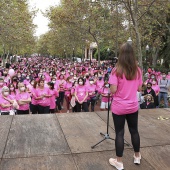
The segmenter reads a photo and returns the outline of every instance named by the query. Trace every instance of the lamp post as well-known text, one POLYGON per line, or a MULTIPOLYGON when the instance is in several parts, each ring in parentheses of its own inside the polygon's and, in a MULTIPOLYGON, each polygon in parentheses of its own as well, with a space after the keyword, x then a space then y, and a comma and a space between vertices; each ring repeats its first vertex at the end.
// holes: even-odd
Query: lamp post
POLYGON ((64 56, 66 59, 66 50, 64 48, 64 56))
POLYGON ((109 47, 107 50, 107 56, 109 60, 110 49, 109 47))
POLYGON ((96 42, 92 42, 91 44, 90 42, 90 64, 91 66, 91 61, 93 57, 93 49, 96 48, 97 48, 97 43, 96 42))
POLYGON ((129 39, 128 38, 127 43, 130 43, 128 44, 132 45, 132 40, 130 36, 129 39))
POLYGON ((147 58, 148 55, 149 49, 150 48, 148 44, 147 46, 146 44, 146 64, 148 60, 147 61, 148 56, 147 58))
POLYGON ((73 64, 74 62, 74 47, 73 49, 73 64))

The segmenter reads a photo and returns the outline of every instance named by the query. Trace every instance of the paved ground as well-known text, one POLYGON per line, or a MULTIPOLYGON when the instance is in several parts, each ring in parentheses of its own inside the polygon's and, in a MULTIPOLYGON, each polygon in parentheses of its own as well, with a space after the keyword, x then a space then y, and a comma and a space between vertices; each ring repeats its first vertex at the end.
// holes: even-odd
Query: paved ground
MULTIPOLYGON (((108 160, 111 157, 115 156, 115 152, 114 141, 110 140, 107 140, 103 142, 94 149, 90 147, 101 140, 100 132, 106 133, 106 126, 107 112, 98 112, 92 113, 70 113, 42 115, 12 116, 0 116, 0 170, 113 170, 114 168, 109 165, 108 160)), ((170 170, 170 164, 169 158, 170 152, 170 119, 164 121, 164 118, 170 118, 170 109, 157 109, 153 110, 141 110, 139 117, 139 128, 141 139, 141 145, 142 161, 140 166, 134 165, 133 162, 133 151, 131 146, 130 137, 126 127, 125 140, 130 146, 125 145, 124 158, 124 166, 126 170, 170 170)), ((110 125, 109 130, 110 136, 114 138, 114 132, 112 119, 110 116, 110 125)))

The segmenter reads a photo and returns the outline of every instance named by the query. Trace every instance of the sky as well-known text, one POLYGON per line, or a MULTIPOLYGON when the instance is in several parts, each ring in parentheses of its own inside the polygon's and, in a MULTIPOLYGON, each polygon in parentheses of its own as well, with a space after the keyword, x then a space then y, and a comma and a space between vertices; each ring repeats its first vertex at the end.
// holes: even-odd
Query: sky
POLYGON ((39 36, 47 32, 48 30, 48 24, 49 22, 47 18, 45 18, 41 12, 41 11, 46 12, 44 11, 50 7, 50 6, 54 6, 59 4, 60 2, 60 0, 28 0, 28 2, 31 10, 32 9, 39 9, 39 11, 33 21, 34 24, 38 26, 37 27, 36 31, 35 36, 39 36))

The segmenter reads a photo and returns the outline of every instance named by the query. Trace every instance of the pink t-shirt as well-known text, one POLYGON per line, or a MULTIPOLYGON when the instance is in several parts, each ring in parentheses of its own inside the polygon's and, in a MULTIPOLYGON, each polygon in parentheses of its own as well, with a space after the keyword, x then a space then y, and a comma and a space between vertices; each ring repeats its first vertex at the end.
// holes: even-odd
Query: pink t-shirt
POLYGON ((141 71, 140 69, 140 74, 136 79, 132 80, 127 80, 124 74, 123 77, 124 78, 117 77, 115 72, 113 71, 116 69, 114 69, 111 74, 109 79, 109 83, 112 85, 116 85, 117 86, 117 90, 114 95, 114 99, 112 103, 111 109, 113 113, 119 115, 130 114, 136 112, 138 109, 138 103, 136 95, 137 91, 139 86, 142 85, 142 76, 141 71))
POLYGON ((167 79, 170 80, 170 75, 167 75, 167 79))
MULTIPOLYGON (((46 87, 44 87, 44 89, 37 88, 36 91, 36 96, 39 97, 43 95, 50 95, 50 89, 46 87)), ((44 98, 37 100, 37 104, 39 104, 39 105, 44 107, 49 106, 50 106, 50 98, 46 97, 42 97, 44 98)))
POLYGON ((30 84, 29 80, 26 80, 26 78, 23 82, 26 86, 30 84))
MULTIPOLYGON (((17 101, 22 100, 26 100, 30 98, 30 94, 28 92, 24 92, 22 93, 17 93, 16 98, 17 101)), ((29 110, 29 104, 25 104, 23 105, 19 105, 19 109, 17 110, 29 110)))
MULTIPOLYGON (((10 102, 4 99, 2 95, 0 95, 0 103, 2 104, 9 105, 10 103, 10 102)), ((0 110, 3 111, 7 111, 7 112, 11 110, 12 107, 4 108, 0 105, 0 110)), ((9 99, 12 100, 12 97, 10 95, 6 97, 9 99)))
POLYGON ((8 86, 10 81, 10 77, 8 76, 6 77, 4 77, 4 81, 7 85, 8 86))
POLYGON ((88 79, 86 79, 85 85, 88 85, 86 86, 90 85, 90 83, 88 79))
POLYGON ((12 100, 16 100, 16 93, 12 92, 11 91, 10 97, 12 100))
POLYGON ((59 82, 60 92, 64 92, 64 89, 66 82, 63 78, 62 80, 59 80, 59 82))
POLYGON ((160 89, 159 85, 152 85, 152 89, 154 90, 156 94, 159 93, 160 89))
POLYGON ((104 84, 104 81, 102 80, 97 80, 96 84, 97 88, 97 91, 100 92, 104 84))
POLYGON ((90 97, 94 97, 95 96, 96 86, 97 85, 91 84, 93 85, 88 84, 90 85, 86 85, 86 87, 88 91, 88 99, 90 99, 90 97))
POLYGON ((65 94, 66 96, 70 96, 71 93, 72 83, 68 82, 66 83, 64 89, 65 87, 65 94))
POLYGON ((73 86, 71 90, 71 95, 73 96, 75 93, 75 86, 73 86))
MULTIPOLYGON (((108 103, 106 102, 108 102, 108 97, 109 99, 108 94, 110 90, 108 89, 110 88, 104 87, 100 90, 100 94, 102 95, 103 94, 108 96, 102 96, 102 97, 101 101, 104 102, 108 103)), ((109 102, 110 102, 112 97, 110 95, 110 99, 109 102)))
POLYGON ((38 100, 36 100, 37 96, 36 95, 36 89, 34 88, 31 89, 31 93, 32 99, 31 97, 31 102, 33 105, 37 105, 38 104, 38 100))
POLYGON ((56 104, 55 99, 56 101, 56 95, 57 97, 58 93, 54 88, 54 90, 50 90, 50 95, 52 95, 50 98, 50 109, 55 109, 56 108, 56 104))
MULTIPOLYGON (((79 100, 80 101, 81 101, 85 98, 86 94, 88 91, 88 90, 85 85, 82 86, 78 85, 77 87, 76 85, 75 92, 76 93, 79 100)), ((84 102, 87 102, 87 98, 86 98, 84 102)))
POLYGON ((54 88, 58 90, 59 90, 59 80, 56 80, 55 85, 54 83, 54 88))
POLYGON ((33 88, 33 87, 30 83, 26 85, 26 86, 28 90, 29 92, 30 90, 30 93, 33 88))
POLYGON ((150 93, 151 91, 151 89, 147 89, 147 93, 150 93))

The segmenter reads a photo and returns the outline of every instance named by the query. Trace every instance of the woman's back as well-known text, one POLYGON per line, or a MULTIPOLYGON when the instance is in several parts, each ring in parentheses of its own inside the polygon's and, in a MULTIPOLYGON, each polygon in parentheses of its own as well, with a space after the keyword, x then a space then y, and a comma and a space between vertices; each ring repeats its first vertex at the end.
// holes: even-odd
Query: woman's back
POLYGON ((117 86, 117 90, 114 95, 114 100, 113 100, 111 108, 112 108, 112 112, 116 114, 125 114, 132 113, 138 110, 138 103, 136 95, 138 88, 142 83, 142 77, 137 76, 134 80, 127 80, 124 74, 122 78, 121 77, 117 77, 116 72, 110 75, 110 78, 109 83, 117 86))
POLYGON ((142 74, 140 69, 137 65, 137 63, 132 46, 130 44, 126 43, 121 46, 121 47, 119 55, 118 62, 116 65, 115 69, 113 69, 109 79, 109 82, 111 86, 111 92, 114 93, 114 99, 112 103, 112 112, 119 115, 126 114, 130 114, 136 112, 138 109, 138 102, 136 94, 138 89, 142 84, 142 74))

